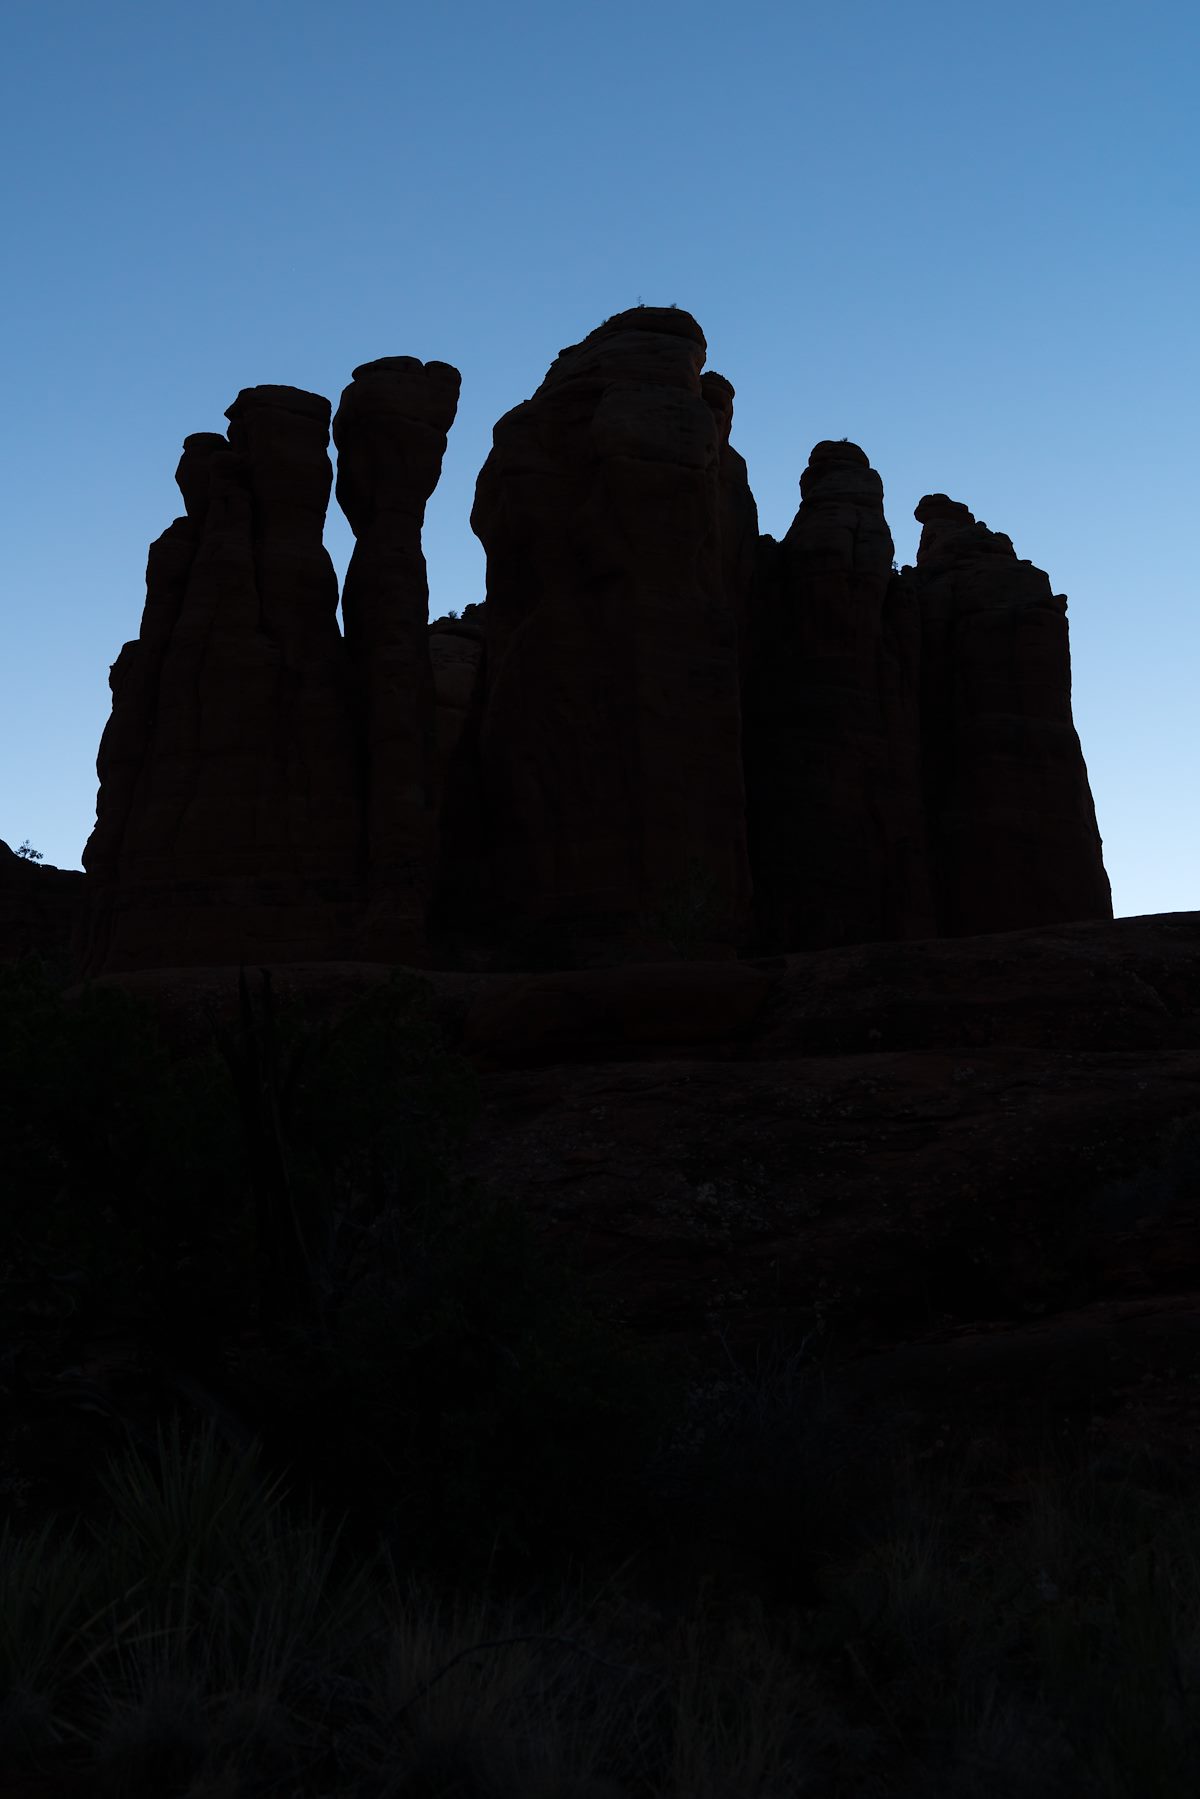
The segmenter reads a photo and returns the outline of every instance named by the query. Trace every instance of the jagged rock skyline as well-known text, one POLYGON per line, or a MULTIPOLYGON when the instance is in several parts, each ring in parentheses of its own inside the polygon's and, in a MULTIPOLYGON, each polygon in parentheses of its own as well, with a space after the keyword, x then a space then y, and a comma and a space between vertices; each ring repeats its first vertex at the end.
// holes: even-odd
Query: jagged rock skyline
POLYGON ((596 965, 686 953, 714 959, 1113 916, 1086 769, 1071 717, 1066 601, 1010 544, 942 494, 925 497, 917 566, 896 572, 880 477, 856 444, 819 442, 800 480, 800 510, 781 542, 760 533, 746 464, 731 444, 734 385, 709 369, 701 326, 679 308, 634 307, 561 352, 537 392, 498 421, 470 520, 487 553, 487 598, 469 620, 430 619, 420 528, 455 415, 460 375, 448 364, 391 356, 357 368, 333 421, 340 500, 358 540, 341 598, 321 534, 331 486, 329 401, 283 386, 246 389, 228 410, 229 434, 188 437, 177 475, 187 510, 151 548, 141 633, 112 666, 113 713, 100 746, 97 824, 87 845, 80 954, 87 971, 250 960, 392 960, 427 966, 596 965))

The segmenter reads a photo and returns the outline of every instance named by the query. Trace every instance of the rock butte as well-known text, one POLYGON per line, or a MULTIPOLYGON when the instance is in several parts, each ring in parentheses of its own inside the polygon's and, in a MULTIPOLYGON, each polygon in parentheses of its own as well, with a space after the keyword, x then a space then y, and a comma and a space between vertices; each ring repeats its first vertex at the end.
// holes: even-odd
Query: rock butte
POLYGON ((189 436, 177 474, 187 510, 151 548, 141 632, 112 667, 113 711, 99 751, 99 806, 82 876, 33 868, 0 851, 0 954, 61 947, 73 918, 79 969, 148 997, 178 1048, 234 1013, 237 964, 280 963, 279 987, 331 1016, 399 963, 426 970, 457 1047, 480 1071, 482 1112, 459 1163, 487 1189, 521 1194, 550 1237, 577 1237, 594 1276, 640 1329, 706 1345, 722 1369, 730 1344, 842 1332, 839 1358, 862 1393, 917 1392, 934 1449, 951 1421, 1009 1430, 1037 1408, 1089 1413, 1117 1436, 1152 1370, 1161 1443, 1193 1449, 1199 1312, 1192 1164, 1157 1166, 1164 1130, 1196 1111, 1200 914, 1115 921, 1086 770, 1072 720, 1066 602, 1012 545, 942 493, 923 498, 917 566, 896 572, 880 477, 855 444, 818 442, 801 477, 798 514, 780 543, 761 534, 743 460, 730 444, 734 396, 686 312, 638 307, 561 352, 537 392, 498 422, 471 516, 488 561, 486 602, 430 621, 420 530, 455 415, 460 377, 446 364, 388 357, 356 369, 333 420, 339 497, 357 541, 341 604, 321 533, 331 487, 329 402, 287 387, 249 388, 230 409, 228 434, 189 436))
POLYGON ((116 658, 74 951, 83 973, 263 962, 373 961, 451 970, 577 969, 672 959, 717 960, 1113 917, 1084 757, 1072 722, 1066 601, 1011 544, 943 494, 925 496, 917 566, 896 572, 880 477, 851 442, 818 442, 801 477, 799 511, 782 541, 761 535, 744 462, 730 443, 735 390, 709 370, 701 327, 677 308, 640 307, 616 316, 558 355, 537 392, 498 421, 470 520, 487 553, 487 600, 460 619, 430 619, 421 530, 458 405, 459 373, 444 363, 389 356, 356 369, 332 421, 339 501, 358 540, 341 595, 321 537, 332 480, 329 402, 288 386, 247 388, 228 410, 228 433, 188 436, 176 475, 186 510, 151 547, 141 632, 116 658))

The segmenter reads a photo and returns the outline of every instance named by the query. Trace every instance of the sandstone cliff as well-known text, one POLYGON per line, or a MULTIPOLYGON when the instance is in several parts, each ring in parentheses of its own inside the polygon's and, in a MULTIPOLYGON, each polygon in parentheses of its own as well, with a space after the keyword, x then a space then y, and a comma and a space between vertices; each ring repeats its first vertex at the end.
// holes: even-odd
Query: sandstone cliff
POLYGON ((919 619, 907 595, 892 579, 893 543, 883 510, 883 485, 861 449, 847 441, 817 443, 801 480, 801 508, 781 545, 764 538, 755 597, 754 648, 744 668, 744 736, 757 950, 775 951, 936 934, 928 885, 920 788, 919 619))
MULTIPOLYGON (((710 910, 702 925, 702 953, 733 956, 750 903, 740 746, 737 616, 726 582, 723 530, 736 464, 722 481, 722 454, 733 390, 701 386, 705 339, 688 313, 641 307, 617 316, 559 355, 534 397, 502 418, 478 483, 471 523, 488 554, 486 679, 458 773, 476 792, 455 796, 444 879, 447 917, 462 912, 461 887, 474 887, 476 927, 568 933, 584 961, 617 961, 661 953, 666 941, 657 914, 696 867, 711 881, 710 910)), ((745 542, 728 546, 731 558, 747 556, 745 542)))
POLYGON ((77 945, 86 972, 209 963, 363 960, 445 968, 580 968, 678 957, 705 960, 1000 930, 1113 915, 1095 813, 1072 711, 1066 604, 1042 573, 946 495, 925 496, 917 567, 896 572, 880 476, 848 440, 818 442, 801 477, 799 511, 782 541, 761 535, 745 463, 731 443, 734 387, 709 369, 700 325, 677 308, 635 307, 561 352, 534 395, 498 421, 470 520, 487 553, 487 602, 431 624, 421 529, 457 409, 460 375, 447 364, 392 356, 358 367, 333 419, 338 497, 358 540, 341 598, 321 534, 331 485, 328 401, 289 387, 248 388, 228 411, 229 434, 189 436, 177 473, 187 512, 151 548, 141 632, 112 667, 113 711, 100 748, 97 823, 84 855, 86 900, 77 945))
POLYGON ((29 955, 39 955, 50 961, 69 963, 71 940, 79 912, 84 876, 79 872, 25 859, 0 839, 0 963, 29 955))
POLYGON ((332 474, 328 456, 329 402, 294 388, 245 389, 228 410, 228 439, 209 434, 187 438, 177 476, 187 511, 151 549, 141 634, 124 648, 112 670, 113 713, 100 747, 97 825, 83 855, 89 893, 83 959, 87 970, 350 952, 347 911, 353 900, 361 827, 346 659, 337 623, 338 581, 321 539, 332 474))
POLYGON ((421 539, 426 504, 439 479, 449 431, 457 409, 460 374, 448 364, 393 356, 357 368, 332 424, 338 453, 337 498, 358 540, 344 582, 342 609, 363 752, 366 912, 361 952, 368 960, 423 960, 426 917, 436 862, 436 697, 428 629, 429 592, 421 539))
POLYGON ((1111 895, 1082 748, 1073 724, 1067 604, 1043 571, 1017 558, 1010 538, 976 522, 967 507, 939 494, 923 497, 914 515, 923 526, 916 568, 905 571, 899 587, 918 607, 921 621, 921 762, 938 934, 965 935, 1112 915, 1111 895))
POLYGON ((286 386, 245 389, 228 411, 229 433, 189 436, 176 476, 187 510, 151 548, 142 629, 110 671, 114 708, 99 749, 97 823, 84 853, 87 894, 76 947, 84 971, 219 962, 355 957, 422 960, 425 895, 432 869, 433 684, 426 629, 427 595, 419 526, 454 413, 459 376, 445 365, 386 359, 358 370, 338 415, 343 451, 338 490, 360 540, 346 585, 347 637, 338 630, 338 580, 321 538, 332 480, 329 401, 286 386))

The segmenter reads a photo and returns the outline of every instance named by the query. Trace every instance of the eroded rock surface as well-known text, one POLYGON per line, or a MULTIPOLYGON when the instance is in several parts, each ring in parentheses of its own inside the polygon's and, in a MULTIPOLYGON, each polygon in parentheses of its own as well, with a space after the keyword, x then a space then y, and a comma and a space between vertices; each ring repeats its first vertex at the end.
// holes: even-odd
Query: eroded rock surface
POLYGON ((1054 1407, 1120 1431, 1133 1404, 1162 1403, 1164 1438, 1177 1446, 1196 1431, 1195 1379, 1200 1370, 1200 915, 1191 913, 924 943, 873 945, 765 960, 751 969, 603 970, 487 983, 459 999, 463 1045, 481 1071, 483 1116, 462 1164, 490 1192, 522 1195, 551 1238, 582 1249, 599 1288, 639 1330, 719 1369, 733 1351, 751 1361, 769 1343, 820 1345, 843 1391, 882 1405, 892 1392, 914 1395, 937 1439, 953 1419, 969 1434, 1006 1419, 1020 1427, 1054 1407), (689 1004, 663 976, 695 976, 689 1004))
POLYGON ((1085 762, 1072 717, 1069 636, 1065 596, 1053 594, 1047 574, 1016 556, 1011 539, 976 522, 968 508, 939 494, 924 497, 915 511, 922 530, 916 569, 906 570, 899 586, 918 606, 921 620, 922 768, 937 930, 948 935, 1011 930, 1038 923, 1112 917, 1112 900, 1085 762))
POLYGON ((316 395, 283 386, 245 389, 228 410, 228 439, 205 433, 187 439, 177 477, 188 510, 151 549, 141 634, 123 649, 110 675, 114 709, 99 750, 97 824, 84 853, 88 898, 83 961, 87 970, 348 953, 354 943, 362 813, 345 647, 337 624, 338 580, 321 538, 333 472, 327 454, 330 403, 316 395))
POLYGON ((446 789, 449 767, 462 735, 482 673, 484 638, 484 625, 465 614, 462 618, 447 617, 431 622, 429 628, 429 651, 433 673, 435 705, 434 789, 440 806, 446 789))
MULTIPOLYGON (((618 315, 560 354, 534 397, 501 418, 477 488, 472 524, 488 555, 486 678, 474 745, 463 750, 480 785, 474 829, 485 838, 486 873, 472 877, 496 924, 572 931, 581 963, 644 958, 666 947, 660 909, 687 903, 689 881, 706 886, 697 933, 700 953, 733 955, 749 903, 740 743, 737 616, 725 583, 725 554, 744 562, 746 544, 723 546, 722 519, 739 504, 722 490, 723 427, 733 399, 728 384, 701 386, 706 343, 697 323, 684 311, 645 307, 618 315)), ((726 455, 727 489, 738 479, 726 455)))
POLYGON ((428 593, 419 537, 425 502, 436 481, 457 397, 457 371, 393 357, 358 369, 339 410, 339 493, 359 539, 344 594, 347 636, 338 629, 338 580, 322 539, 331 482, 329 401, 298 389, 272 386, 245 389, 227 412, 229 432, 189 436, 176 475, 187 509, 151 548, 141 631, 112 667, 113 711, 100 746, 97 823, 84 853, 85 905, 76 943, 85 972, 225 962, 279 962, 367 957, 422 960, 425 914, 435 864, 434 689, 427 634, 428 593))
POLYGON ((933 934, 920 789, 920 626, 916 608, 893 577, 893 543, 884 514, 882 481, 858 445, 828 441, 816 445, 801 479, 801 505, 782 544, 764 538, 754 601, 753 643, 744 670, 744 742, 754 906, 753 947, 761 952, 817 947, 933 934))
MULTIPOLYGON (((451 1041, 479 1070, 481 1113, 457 1165, 487 1193, 518 1198, 547 1238, 579 1249, 595 1286, 638 1331, 717 1371, 770 1345, 823 1344, 842 1389, 883 1403, 893 1392, 919 1392, 933 1442, 954 1418, 973 1433, 998 1420, 1028 1421, 1044 1402, 1119 1430, 1131 1395, 1164 1408, 1163 1431, 1173 1444, 1195 1430, 1200 1341, 1200 915, 1186 913, 915 944, 881 944, 766 959, 754 966, 646 965, 522 976, 428 972, 451 1041)), ((156 1000, 165 1029, 190 1049, 207 1009, 231 1021, 237 1011, 236 969, 149 972, 112 979, 156 1000)), ((326 965, 278 970, 278 991, 333 1015, 387 973, 377 966, 326 965)))
POLYGON ((328 402, 294 388, 247 388, 229 410, 229 436, 189 436, 177 474, 188 512, 151 547, 142 630, 112 668, 113 712, 100 749, 97 823, 84 855, 86 906, 77 944, 87 971, 225 961, 385 960, 448 969, 583 969, 676 958, 713 961, 871 942, 912 941, 1112 915, 1111 895, 1072 706, 1066 603, 1045 576, 944 493, 923 498, 917 567, 896 572, 880 476, 847 439, 817 443, 802 476, 800 509, 782 542, 761 534, 744 461, 731 444, 734 387, 709 369, 700 325, 678 308, 635 307, 561 352, 534 396, 502 417, 477 487, 471 524, 487 550, 487 604, 432 621, 420 530, 458 404, 459 373, 447 364, 392 356, 358 367, 334 418, 339 498, 357 537, 337 623, 337 582, 320 539, 330 486, 328 402))
POLYGON ((344 582, 342 609, 359 726, 363 738, 366 908, 362 953, 370 959, 424 960, 426 915, 434 881, 437 853, 437 702, 428 628, 429 590, 421 539, 426 505, 439 479, 448 436, 457 408, 461 375, 446 363, 391 356, 356 368, 333 420, 333 438, 338 450, 337 498, 358 540, 344 582))

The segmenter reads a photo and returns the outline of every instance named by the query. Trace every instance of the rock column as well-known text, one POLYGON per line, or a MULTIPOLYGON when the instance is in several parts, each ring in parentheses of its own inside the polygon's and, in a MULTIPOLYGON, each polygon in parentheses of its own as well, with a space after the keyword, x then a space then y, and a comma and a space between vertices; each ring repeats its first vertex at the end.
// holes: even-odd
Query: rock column
POLYGON ((783 543, 762 540, 745 679, 745 741, 751 857, 755 892, 754 946, 764 951, 788 951, 923 934, 931 927, 920 802, 916 615, 892 580, 893 543, 883 511, 883 484, 858 445, 826 441, 817 445, 801 478, 801 506, 783 543))
POLYGON ((364 953, 369 959, 408 962, 424 960, 426 920, 437 856, 435 690, 428 628, 429 592, 421 536, 427 502, 437 483, 459 396, 460 374, 448 364, 391 356, 356 368, 332 424, 338 455, 337 498, 358 540, 344 583, 343 616, 362 736, 366 830, 366 906, 364 953))
POLYGON ((472 524, 488 556, 486 683, 476 746, 465 742, 463 755, 477 755, 488 841, 489 896, 495 920, 527 935, 566 933, 575 947, 562 952, 581 964, 658 957, 686 936, 691 954, 733 956, 748 906, 735 605, 726 590, 722 546, 721 441, 717 416, 700 383, 706 340, 691 315, 672 309, 638 308, 615 317, 559 356, 535 395, 501 419, 477 488, 472 524))
POLYGON ((1053 593, 1047 574, 1016 555, 1010 538, 976 521, 966 506, 938 493, 923 497, 914 515, 923 526, 916 568, 903 577, 922 618, 923 758, 926 808, 934 867, 938 934, 957 936, 1112 916, 1111 894, 1083 752, 1072 719, 1067 599, 1053 593))
POLYGON ((97 824, 84 854, 86 906, 79 944, 86 971, 263 960, 341 959, 359 954, 358 868, 361 826, 348 671, 337 621, 337 581, 321 537, 333 472, 328 459, 329 402, 299 389, 269 386, 244 390, 228 411, 228 438, 204 434, 187 439, 177 476, 187 511, 151 549, 140 639, 124 648, 112 671, 113 711, 100 746, 97 824))

